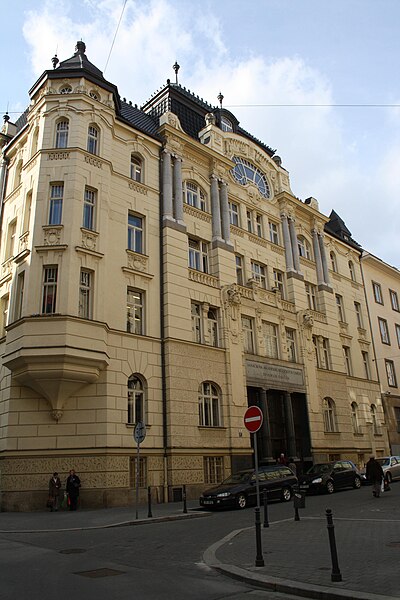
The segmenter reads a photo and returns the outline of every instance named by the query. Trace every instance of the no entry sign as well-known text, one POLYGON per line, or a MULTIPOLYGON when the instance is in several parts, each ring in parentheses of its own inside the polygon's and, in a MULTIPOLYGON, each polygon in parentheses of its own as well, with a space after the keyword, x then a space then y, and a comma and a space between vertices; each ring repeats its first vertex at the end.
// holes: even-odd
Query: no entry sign
POLYGON ((257 406, 250 406, 246 411, 244 417, 244 424, 247 430, 251 433, 255 433, 261 428, 263 420, 263 415, 261 409, 257 406))

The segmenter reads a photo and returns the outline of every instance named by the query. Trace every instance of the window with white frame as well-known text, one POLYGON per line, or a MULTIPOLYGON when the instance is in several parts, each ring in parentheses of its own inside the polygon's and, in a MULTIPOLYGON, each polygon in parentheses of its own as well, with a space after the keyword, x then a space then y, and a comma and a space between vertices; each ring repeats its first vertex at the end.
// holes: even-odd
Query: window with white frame
POLYGON ((227 132, 233 132, 233 126, 231 121, 226 117, 222 115, 220 121, 220 126, 222 131, 227 132))
POLYGON ((229 214, 230 224, 239 227, 239 208, 238 204, 230 201, 228 202, 229 214))
POLYGON ((379 428, 377 418, 377 409, 375 405, 373 403, 370 408, 371 414, 372 423, 372 427, 374 435, 378 435, 379 433, 379 428))
POLYGON ((242 326, 243 335, 244 351, 250 354, 254 354, 255 349, 254 336, 254 322, 252 318, 243 315, 241 320, 242 326))
POLYGON ((209 484, 217 484, 223 481, 224 477, 223 476, 223 457, 219 456, 206 456, 203 463, 204 467, 204 483, 209 484))
POLYGON ((208 250, 208 245, 207 243, 197 239, 189 238, 188 242, 189 246, 189 268, 206 273, 210 272, 209 271, 208 250))
POLYGON ((96 126, 92 125, 91 124, 88 128, 87 147, 87 151, 92 154, 97 155, 99 150, 99 140, 100 134, 99 130, 96 126))
POLYGON ((275 244, 279 245, 279 233, 277 224, 273 223, 274 222, 269 221, 269 227, 270 241, 275 244))
POLYGON ((131 154, 130 165, 130 178, 138 182, 142 182, 142 176, 143 170, 142 161, 137 155, 133 154, 131 154))
POLYGON ((391 387, 397 387, 397 382, 396 378, 394 362, 391 360, 385 360, 385 364, 387 377, 388 385, 391 387))
POLYGON ((140 422, 145 422, 145 393, 143 381, 138 376, 133 374, 128 378, 127 403, 127 424, 134 425, 140 422))
POLYGON ((350 347, 346 346, 342 346, 344 359, 345 365, 345 367, 347 375, 351 376, 353 375, 352 366, 351 356, 350 347))
POLYGON ((128 215, 128 249, 137 253, 144 254, 144 219, 140 216, 136 214, 129 212, 128 215))
POLYGON ((21 160, 19 160, 16 166, 15 171, 14 185, 14 189, 18 187, 21 184, 22 180, 22 175, 23 161, 21 160))
POLYGON ((354 307, 356 315, 357 323, 358 328, 363 328, 362 310, 361 305, 359 302, 354 302, 354 307))
POLYGON ((258 214, 257 213, 255 218, 256 222, 256 233, 258 237, 263 237, 263 228, 262 215, 258 214))
POLYGON ((303 236, 298 236, 298 245, 299 255, 310 260, 312 259, 311 246, 307 239, 303 236))
POLYGON ((351 280, 355 282, 356 280, 356 275, 354 263, 351 261, 349 261, 348 264, 350 276, 351 280))
POLYGON ((221 426, 220 405, 220 395, 216 385, 210 382, 204 382, 200 385, 199 392, 199 425, 203 427, 217 427, 221 426))
POLYGON ((267 288, 266 267, 257 262, 253 261, 251 261, 251 269, 252 277, 260 286, 261 287, 265 289, 267 288))
POLYGON ((191 312, 192 334, 192 341, 198 343, 202 343, 202 327, 201 308, 201 304, 193 302, 191 304, 191 312))
POLYGON ((386 320, 378 317, 378 321, 381 338, 382 343, 385 344, 390 345, 390 341, 388 325, 386 320))
POLYGON ((324 398, 323 403, 324 431, 328 433, 333 433, 338 431, 337 426, 336 411, 335 402, 330 398, 324 398))
POLYGON ((237 284, 243 286, 244 284, 244 274, 243 261, 243 257, 240 255, 236 254, 235 256, 236 268, 236 272, 237 284))
POLYGON ((327 370, 331 370, 331 359, 330 350, 329 339, 323 337, 322 340, 321 344, 322 356, 322 367, 327 370))
POLYGON ((56 134, 55 147, 60 149, 68 147, 69 120, 62 120, 57 122, 56 129, 56 134))
POLYGON ((312 337, 313 346, 314 346, 315 363, 317 368, 321 368, 320 348, 319 347, 318 337, 314 335, 312 337))
POLYGON ((97 191, 89 187, 85 187, 84 197, 83 216, 83 221, 82 226, 89 230, 95 230, 95 219, 97 199, 97 191))
POLYGON ((42 300, 42 308, 41 312, 44 314, 54 314, 56 311, 57 285, 58 273, 58 266, 47 266, 43 268, 42 300))
POLYGON ((281 271, 277 269, 273 269, 273 275, 274 283, 273 287, 278 290, 281 294, 282 298, 286 297, 285 296, 284 281, 284 273, 281 271))
POLYGON ((286 335, 287 357, 289 362, 296 362, 296 343, 295 330, 290 328, 286 328, 285 331, 286 335))
POLYGON ((364 374, 366 379, 370 379, 370 368, 369 355, 367 351, 362 351, 362 357, 364 368, 364 374))
POLYGON ((61 183, 57 184, 51 184, 50 187, 49 219, 47 224, 52 225, 60 225, 62 222, 62 211, 63 203, 64 185, 61 183))
POLYGON ((247 225, 247 229, 249 233, 253 233, 253 216, 251 211, 247 210, 246 213, 247 225))
POLYGON ((16 237, 17 221, 15 218, 8 226, 7 236, 6 251, 6 259, 10 259, 14 256, 16 248, 16 237))
POLYGON ((373 291, 375 302, 383 305, 384 304, 383 299, 381 286, 380 284, 376 282, 372 282, 373 291))
POLYGON ((131 288, 127 288, 127 332, 139 335, 144 335, 144 292, 131 288))
POLYGON ((400 326, 399 324, 395 324, 395 328, 397 340, 398 346, 400 349, 400 326))
POLYGON ((305 288, 308 307, 309 309, 313 310, 317 310, 317 305, 316 286, 310 283, 306 282, 305 283, 305 288))
POLYGON ((208 338, 208 342, 211 346, 218 347, 219 345, 219 341, 218 318, 218 314, 217 309, 213 308, 209 308, 207 315, 207 324, 208 338))
POLYGON ((206 212, 206 196, 204 192, 200 186, 196 183, 192 181, 185 181, 183 184, 183 199, 185 203, 206 212))
POLYGON ((356 402, 352 402, 351 405, 351 415, 352 427, 353 433, 358 434, 360 433, 359 417, 359 413, 358 406, 356 402))
POLYGON ((25 271, 23 271, 17 275, 17 280, 15 300, 15 320, 21 319, 23 312, 22 314, 23 307, 24 289, 25 271))
POLYGON ((332 250, 330 253, 330 257, 331 267, 332 271, 337 272, 337 261, 335 253, 332 250))
POLYGON ((85 269, 81 269, 80 274, 79 301, 79 311, 78 313, 81 318, 88 319, 92 319, 92 310, 93 288, 93 272, 89 270, 85 269))
POLYGON ((279 330, 278 325, 268 322, 263 322, 262 326, 264 341, 265 349, 265 353, 267 357, 277 359, 279 358, 279 330))
POLYGON ((390 289, 389 292, 391 301, 391 305, 393 310, 399 312, 400 310, 399 304, 398 295, 396 291, 390 289))
POLYGON ((39 137, 39 127, 36 127, 34 130, 32 137, 31 155, 29 156, 33 157, 36 153, 38 149, 39 137))
POLYGON ((343 301, 343 297, 339 294, 335 294, 335 298, 337 307, 338 315, 338 320, 342 322, 345 322, 345 318, 343 301))
POLYGON ((5 334, 5 328, 8 324, 8 320, 9 300, 9 296, 8 294, 0 298, 0 316, 1 320, 0 327, 0 334, 2 338, 5 334))

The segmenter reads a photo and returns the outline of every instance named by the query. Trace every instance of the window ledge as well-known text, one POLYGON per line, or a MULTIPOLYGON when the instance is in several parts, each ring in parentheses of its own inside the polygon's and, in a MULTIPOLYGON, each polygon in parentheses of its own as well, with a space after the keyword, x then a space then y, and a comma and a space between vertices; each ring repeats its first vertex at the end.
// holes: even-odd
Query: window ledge
POLYGON ((203 426, 199 425, 198 428, 198 429, 205 430, 218 430, 223 431, 227 430, 227 427, 223 426, 203 426))

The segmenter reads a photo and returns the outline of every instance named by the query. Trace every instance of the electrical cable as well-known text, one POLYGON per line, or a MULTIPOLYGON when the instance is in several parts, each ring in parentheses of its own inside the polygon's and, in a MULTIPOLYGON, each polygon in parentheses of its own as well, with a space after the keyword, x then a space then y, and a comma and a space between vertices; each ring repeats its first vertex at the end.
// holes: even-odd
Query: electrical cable
POLYGON ((124 4, 121 13, 119 20, 111 46, 107 60, 103 72, 104 74, 106 70, 108 65, 108 64, 114 45, 116 38, 122 19, 125 9, 128 0, 124 0, 124 4))

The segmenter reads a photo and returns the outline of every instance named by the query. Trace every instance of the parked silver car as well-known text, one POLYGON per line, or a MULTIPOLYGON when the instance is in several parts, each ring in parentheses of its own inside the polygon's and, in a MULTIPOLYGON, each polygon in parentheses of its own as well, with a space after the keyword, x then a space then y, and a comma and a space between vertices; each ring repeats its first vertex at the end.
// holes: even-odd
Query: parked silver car
POLYGON ((386 479, 390 484, 392 480, 400 479, 400 456, 390 456, 386 457, 378 457, 376 460, 382 467, 386 479))

